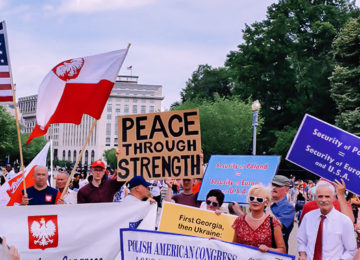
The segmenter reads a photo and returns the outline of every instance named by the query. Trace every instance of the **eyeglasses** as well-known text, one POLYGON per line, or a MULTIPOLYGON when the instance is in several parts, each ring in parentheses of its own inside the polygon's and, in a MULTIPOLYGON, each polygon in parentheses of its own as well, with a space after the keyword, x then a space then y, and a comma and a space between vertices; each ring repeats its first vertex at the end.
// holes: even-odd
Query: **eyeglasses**
POLYGON ((218 203, 216 202, 211 202, 210 200, 206 200, 206 204, 209 205, 211 204, 213 207, 217 207, 218 205, 218 203))
POLYGON ((106 170, 102 168, 101 168, 92 168, 92 171, 95 172, 102 172, 106 170))
POLYGON ((249 201, 252 202, 256 200, 258 203, 262 203, 266 200, 265 199, 261 197, 249 196, 249 201))

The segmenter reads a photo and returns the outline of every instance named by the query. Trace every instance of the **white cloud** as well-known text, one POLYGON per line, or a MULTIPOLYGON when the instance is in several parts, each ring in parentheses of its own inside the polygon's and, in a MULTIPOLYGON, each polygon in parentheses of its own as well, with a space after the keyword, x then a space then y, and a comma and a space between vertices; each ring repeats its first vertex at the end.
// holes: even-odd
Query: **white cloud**
MULTIPOLYGON (((156 1, 154 0, 105 0, 107 1, 99 0, 62 0, 59 7, 55 8, 60 12, 71 13, 91 13, 105 11, 121 9, 130 8, 134 8, 143 6, 148 5, 156 1)), ((51 9, 54 8, 48 5, 47 8, 51 9)))
POLYGON ((4 7, 7 1, 8 0, 0 0, 0 8, 4 7))

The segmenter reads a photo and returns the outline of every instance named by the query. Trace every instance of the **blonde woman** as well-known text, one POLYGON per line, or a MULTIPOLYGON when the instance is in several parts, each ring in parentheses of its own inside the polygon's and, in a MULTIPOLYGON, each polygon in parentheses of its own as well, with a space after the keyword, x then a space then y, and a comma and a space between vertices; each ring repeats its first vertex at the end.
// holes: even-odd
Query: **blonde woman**
POLYGON ((269 250, 282 253, 286 253, 285 245, 281 230, 281 224, 274 216, 269 213, 265 213, 265 208, 270 204, 270 194, 269 189, 259 185, 251 187, 248 193, 248 198, 250 214, 239 216, 234 222, 232 227, 234 228, 235 232, 233 242, 251 246, 258 247, 261 252, 266 252, 269 250))

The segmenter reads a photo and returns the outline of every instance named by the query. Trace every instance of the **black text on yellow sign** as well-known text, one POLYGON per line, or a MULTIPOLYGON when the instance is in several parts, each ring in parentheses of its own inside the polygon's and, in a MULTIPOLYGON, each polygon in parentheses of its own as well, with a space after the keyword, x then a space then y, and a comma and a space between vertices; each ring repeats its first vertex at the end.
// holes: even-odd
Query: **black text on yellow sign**
POLYGON ((200 128, 198 110, 187 110, 185 111, 177 111, 127 116, 122 116, 118 118, 119 132, 119 142, 120 158, 118 162, 118 170, 119 176, 126 181, 134 176, 142 176, 147 179, 163 179, 167 177, 176 178, 197 178, 202 177, 201 164, 201 143, 200 128))

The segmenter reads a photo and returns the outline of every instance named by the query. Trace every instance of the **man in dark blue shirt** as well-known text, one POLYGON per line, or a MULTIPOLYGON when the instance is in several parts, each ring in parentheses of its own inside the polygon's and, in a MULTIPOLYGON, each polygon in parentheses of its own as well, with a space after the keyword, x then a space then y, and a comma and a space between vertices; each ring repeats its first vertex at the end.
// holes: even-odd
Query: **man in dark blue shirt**
POLYGON ((27 195, 23 195, 21 205, 42 205, 57 204, 58 201, 61 195, 57 190, 47 185, 48 171, 47 167, 43 166, 37 166, 34 170, 33 176, 34 182, 34 186, 30 187, 26 189, 27 195))
POLYGON ((288 194, 290 181, 287 177, 280 175, 275 175, 272 181, 272 186, 271 197, 272 203, 270 207, 272 212, 275 216, 282 224, 282 231, 284 240, 286 247, 287 252, 288 250, 288 242, 290 234, 293 228, 295 211, 294 206, 287 200, 286 196, 287 192, 288 194))

